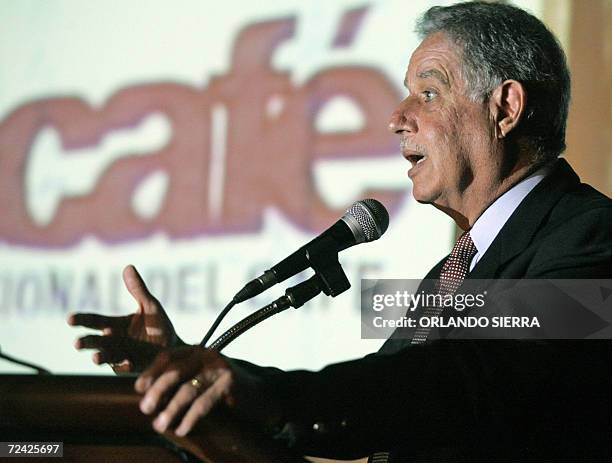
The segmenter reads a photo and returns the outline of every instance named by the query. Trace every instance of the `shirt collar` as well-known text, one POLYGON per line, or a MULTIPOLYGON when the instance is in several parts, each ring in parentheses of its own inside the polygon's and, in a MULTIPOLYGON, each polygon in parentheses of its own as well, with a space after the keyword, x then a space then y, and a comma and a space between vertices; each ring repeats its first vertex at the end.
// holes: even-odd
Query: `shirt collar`
POLYGON ((477 249, 477 253, 471 261, 470 270, 474 267, 490 246, 504 225, 523 200, 550 171, 550 166, 544 166, 518 183, 493 202, 481 215, 476 221, 470 231, 470 235, 477 249))

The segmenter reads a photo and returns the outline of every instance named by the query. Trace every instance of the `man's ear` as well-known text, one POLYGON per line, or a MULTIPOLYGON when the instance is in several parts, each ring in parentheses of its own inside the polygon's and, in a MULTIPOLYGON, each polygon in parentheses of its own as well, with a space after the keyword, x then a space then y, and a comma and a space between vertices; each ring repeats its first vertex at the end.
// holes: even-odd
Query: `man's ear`
POLYGON ((495 120, 495 129, 497 138, 503 138, 507 136, 510 131, 517 127, 523 116, 525 108, 527 96, 524 86, 519 82, 515 80, 506 80, 497 87, 493 92, 490 100, 491 110, 495 120))

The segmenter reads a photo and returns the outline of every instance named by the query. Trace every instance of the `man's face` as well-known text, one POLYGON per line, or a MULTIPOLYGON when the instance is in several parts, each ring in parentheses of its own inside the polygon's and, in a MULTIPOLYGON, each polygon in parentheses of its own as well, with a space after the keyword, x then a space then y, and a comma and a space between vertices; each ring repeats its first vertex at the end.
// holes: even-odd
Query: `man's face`
POLYGON ((417 201, 433 204, 442 208, 449 208, 462 212, 461 207, 470 191, 476 191, 479 181, 496 162, 492 152, 491 124, 487 104, 471 102, 467 96, 461 74, 461 52, 442 33, 436 33, 426 38, 412 55, 404 82, 410 94, 399 105, 391 116, 390 129, 400 135, 402 155, 413 164, 408 173, 413 183, 413 195, 417 201))

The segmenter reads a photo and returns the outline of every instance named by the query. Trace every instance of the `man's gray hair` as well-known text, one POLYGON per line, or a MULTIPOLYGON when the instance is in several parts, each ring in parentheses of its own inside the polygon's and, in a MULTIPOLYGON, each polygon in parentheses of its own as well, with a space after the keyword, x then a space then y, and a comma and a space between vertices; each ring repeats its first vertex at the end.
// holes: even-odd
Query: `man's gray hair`
POLYGON ((535 155, 535 161, 539 163, 554 159, 565 150, 565 133, 570 95, 570 77, 564 52, 554 36, 539 19, 516 7, 498 3, 468 2, 445 7, 436 6, 428 10, 418 21, 416 31, 422 39, 436 32, 442 32, 462 49, 463 66, 462 72, 469 96, 473 101, 485 101, 496 87, 506 80, 511 79, 519 81, 526 88, 527 100, 524 118, 517 128, 516 135, 521 144, 526 142, 535 155))

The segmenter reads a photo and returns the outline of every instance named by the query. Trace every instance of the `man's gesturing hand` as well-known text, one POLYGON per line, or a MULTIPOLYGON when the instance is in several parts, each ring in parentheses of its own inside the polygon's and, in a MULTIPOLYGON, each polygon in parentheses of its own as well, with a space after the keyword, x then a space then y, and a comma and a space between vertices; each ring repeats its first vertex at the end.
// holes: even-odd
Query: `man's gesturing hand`
POLYGON ((112 364, 114 371, 119 372, 141 371, 149 365, 161 348, 172 347, 184 344, 178 337, 166 313, 161 305, 148 290, 142 279, 134 267, 130 265, 123 270, 123 280, 128 290, 138 304, 137 311, 133 314, 125 316, 106 316, 88 313, 77 313, 69 316, 68 323, 74 326, 82 326, 103 331, 101 335, 89 335, 78 339, 75 345, 76 349, 98 349, 92 358, 96 364, 108 363, 112 364))
POLYGON ((227 359, 217 352, 196 346, 189 346, 163 352, 159 354, 152 365, 140 375, 135 384, 136 391, 145 394, 139 405, 144 414, 159 413, 152 426, 159 432, 163 432, 167 429, 176 426, 175 434, 183 436, 190 432, 200 418, 208 414, 215 405, 222 403, 244 418, 265 424, 273 415, 271 407, 262 407, 266 396, 257 379, 240 370, 227 359))

